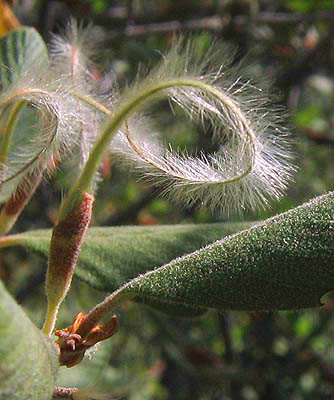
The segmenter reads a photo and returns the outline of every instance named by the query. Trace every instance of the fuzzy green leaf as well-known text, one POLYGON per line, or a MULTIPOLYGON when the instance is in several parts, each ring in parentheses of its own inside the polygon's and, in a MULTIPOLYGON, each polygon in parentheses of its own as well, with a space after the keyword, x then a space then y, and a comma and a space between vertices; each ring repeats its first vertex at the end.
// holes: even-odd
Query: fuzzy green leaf
POLYGON ((42 335, 8 293, 0 281, 0 400, 46 400, 51 399, 55 382, 55 376, 57 368, 57 356, 52 344, 47 338, 42 335))
MULTIPOLYGON (((119 296, 132 298, 159 308, 169 304, 174 312, 180 307, 181 313, 185 314, 189 306, 191 311, 210 308, 240 310, 275 310, 296 309, 320 306, 320 297, 334 289, 334 192, 316 198, 295 209, 269 219, 255 226, 219 241, 185 256, 178 258, 159 268, 154 269, 168 257, 175 257, 171 249, 186 253, 194 245, 199 249, 205 242, 210 242, 211 229, 218 229, 220 225, 195 226, 182 226, 147 228, 111 228, 108 235, 108 229, 98 228, 90 230, 81 254, 77 274, 93 286, 105 290, 112 291, 133 276, 139 276, 124 285, 118 293, 119 296), (183 247, 183 235, 188 236, 187 245, 183 247), (202 243, 194 239, 200 231, 202 243)), ((30 233, 13 236, 9 239, 25 245, 45 255, 47 251, 41 243, 50 240, 42 230, 30 233)), ((229 234, 233 229, 237 226, 231 225, 229 234)))
POLYGON ((32 28, 25 27, 20 29, 10 31, 6 36, 0 39, 0 88, 5 88, 19 76, 21 76, 28 70, 44 63, 48 64, 48 52, 45 44, 43 40, 36 30, 32 28))
MULTIPOLYGON (((187 225, 178 225, 147 227, 133 227, 91 228, 87 231, 75 272, 78 277, 96 289, 106 291, 113 291, 137 276, 169 262, 175 258, 191 252, 228 235, 249 227, 252 223, 219 223, 217 224, 187 225)), ((12 240, 13 244, 21 244, 47 258, 48 257, 51 231, 43 230, 37 230, 0 239, 4 243, 8 240, 12 240)), ((204 312, 197 309, 192 309, 179 305, 170 305, 167 310, 165 302, 158 299, 149 300, 145 297, 136 299, 137 301, 146 303, 156 308, 160 308, 174 315, 194 315, 204 312)))
POLYGON ((139 277, 125 285, 119 293, 120 296, 140 296, 167 301, 175 305, 180 304, 208 308, 240 310, 285 310, 321 306, 320 298, 329 291, 334 290, 334 192, 317 198, 297 208, 267 220, 260 224, 172 262, 152 272, 139 277))

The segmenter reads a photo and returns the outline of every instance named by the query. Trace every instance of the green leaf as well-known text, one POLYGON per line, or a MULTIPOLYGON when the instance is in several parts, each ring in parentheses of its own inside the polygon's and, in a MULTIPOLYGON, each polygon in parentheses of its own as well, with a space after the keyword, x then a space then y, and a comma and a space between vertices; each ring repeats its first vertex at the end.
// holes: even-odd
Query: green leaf
MULTIPOLYGON (((132 227, 92 228, 88 229, 81 251, 75 274, 94 288, 105 291, 113 291, 137 276, 169 262, 175 258, 191 252, 225 236, 239 231, 253 224, 249 223, 227 223, 192 225, 177 225, 146 227, 132 227)), ((21 244, 46 258, 48 257, 51 231, 47 230, 37 230, 0 239, 4 244, 8 239, 13 240, 13 244, 21 244)), ((165 312, 169 312, 174 315, 194 315, 204 312, 179 305, 170 305, 168 311, 165 302, 158 299, 148 300, 146 297, 135 300, 149 304, 156 308, 162 308, 165 312)))
POLYGON ((207 308, 242 310, 285 310, 321 306, 320 299, 325 293, 334 289, 334 192, 317 198, 297 208, 267 220, 260 224, 247 230, 222 240, 191 254, 173 261, 163 267, 139 277, 130 282, 121 289, 116 296, 123 297, 140 296, 167 302, 175 305, 179 304, 207 308))
POLYGON ((32 28, 25 27, 20 29, 10 31, 5 37, 0 39, 0 88, 5 88, 19 76, 21 76, 29 69, 37 65, 48 64, 49 61, 47 48, 43 40, 36 30, 32 28))
MULTIPOLYGON (((170 312, 186 314, 189 307, 191 311, 210 308, 240 310, 285 310, 321 306, 320 298, 329 291, 334 290, 334 192, 316 198, 297 208, 269 219, 251 228, 221 240, 185 256, 178 258, 159 268, 153 269, 166 259, 175 257, 175 253, 188 252, 192 246, 198 248, 217 237, 219 228, 221 237, 243 227, 236 225, 226 225, 229 232, 223 230, 224 225, 199 225, 140 228, 96 228, 91 230, 83 247, 77 271, 78 275, 95 287, 105 290, 113 291, 125 281, 136 275, 137 277, 123 286, 116 296, 134 299, 159 308, 170 305, 170 312)), ((45 242, 49 241, 44 230, 0 239, 25 244, 32 249, 46 255, 45 242)))
POLYGON ((0 400, 35 400, 44 400, 51 399, 55 381, 54 383, 57 367, 57 356, 53 346, 46 337, 44 337, 10 296, 1 281, 0 283, 0 400))

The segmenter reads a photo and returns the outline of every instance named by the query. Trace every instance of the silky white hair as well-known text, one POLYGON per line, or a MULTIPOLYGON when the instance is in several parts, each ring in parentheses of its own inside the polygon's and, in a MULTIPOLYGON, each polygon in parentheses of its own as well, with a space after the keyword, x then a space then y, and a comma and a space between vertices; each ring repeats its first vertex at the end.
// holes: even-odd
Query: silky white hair
POLYGON ((267 206, 270 198, 280 198, 292 177, 294 169, 291 163, 291 155, 288 137, 283 127, 284 113, 270 101, 266 85, 258 83, 254 77, 249 77, 247 70, 244 77, 241 65, 232 66, 233 54, 229 46, 214 45, 204 55, 199 53, 196 46, 197 38, 179 40, 156 68, 123 95, 129 97, 144 89, 145 85, 174 81, 179 84, 163 90, 162 95, 182 108, 190 119, 202 124, 208 122, 212 128, 214 141, 219 149, 209 156, 200 151, 196 157, 184 152, 173 153, 170 146, 163 146, 158 133, 150 127, 150 121, 141 113, 132 116, 111 143, 110 151, 119 155, 122 161, 126 166, 130 165, 145 180, 161 186, 163 195, 175 201, 188 205, 198 205, 220 210, 227 215, 244 210, 267 206), (182 85, 182 81, 203 83, 214 90, 214 94, 200 85, 182 85), (223 59, 224 63, 217 66, 219 59, 223 59))
POLYGON ((294 170, 291 160, 289 141, 284 126, 284 112, 270 100, 269 87, 240 64, 233 64, 234 52, 229 46, 217 43, 204 51, 199 51, 200 37, 182 38, 173 44, 170 50, 153 70, 121 92, 113 81, 107 96, 99 93, 97 81, 92 72, 94 52, 93 31, 91 27, 84 29, 71 21, 64 35, 54 37, 51 45, 49 65, 36 66, 18 77, 1 93, 0 102, 25 100, 38 110, 40 134, 17 153, 13 153, 2 167, 0 173, 0 183, 4 189, 8 182, 19 181, 24 174, 59 159, 71 160, 74 172, 79 176, 92 152, 105 124, 131 102, 140 93, 150 93, 149 100, 137 105, 112 140, 108 149, 112 158, 139 174, 140 178, 160 187, 163 195, 176 202, 188 206, 202 206, 221 211, 227 215, 244 210, 267 206, 270 198, 280 198, 292 177, 294 170), (164 145, 160 135, 146 116, 150 103, 167 97, 169 102, 182 108, 189 119, 200 124, 209 124, 213 133, 212 138, 217 148, 213 155, 198 151, 197 155, 190 155, 186 152, 172 152, 170 144, 164 145))

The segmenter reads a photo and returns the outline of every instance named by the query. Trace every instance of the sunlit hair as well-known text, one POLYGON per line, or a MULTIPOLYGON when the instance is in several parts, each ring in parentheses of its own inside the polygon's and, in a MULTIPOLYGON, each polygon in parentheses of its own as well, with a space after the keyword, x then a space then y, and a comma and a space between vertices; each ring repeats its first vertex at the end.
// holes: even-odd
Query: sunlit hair
POLYGON ((164 146, 159 134, 152 128, 149 120, 139 113, 131 116, 121 131, 111 143, 110 150, 119 154, 126 165, 130 163, 143 179, 162 186, 162 193, 172 200, 188 205, 204 206, 214 209, 218 209, 227 214, 249 208, 253 209, 267 205, 270 198, 278 199, 286 188, 294 169, 290 163, 291 156, 287 135, 282 125, 284 121, 284 113, 269 100, 269 88, 247 72, 241 65, 232 66, 234 53, 230 47, 217 44, 213 46, 202 55, 198 50, 198 37, 191 40, 180 39, 155 69, 125 92, 124 97, 128 97, 145 90, 145 86, 162 86, 171 82, 175 84, 165 88, 159 94, 168 98, 171 105, 176 104, 181 107, 189 118, 202 124, 210 123, 213 133, 212 138, 218 148, 216 152, 209 155, 199 152, 196 157, 180 152, 173 153, 170 146, 164 146))
POLYGON ((91 26, 86 30, 71 21, 64 35, 53 37, 50 54, 50 64, 31 69, 4 90, 0 105, 23 99, 39 110, 39 116, 42 123, 39 137, 18 155, 14 155, 1 170, 0 183, 4 184, 20 175, 26 166, 27 171, 39 167, 41 161, 50 162, 53 158, 71 160, 78 177, 85 170, 88 160, 94 158, 101 160, 102 156, 95 151, 109 151, 113 159, 139 173, 141 178, 161 188, 161 192, 170 199, 186 206, 203 206, 221 211, 227 215, 244 210, 267 206, 270 198, 278 199, 284 192, 294 170, 290 162, 289 141, 283 128, 284 122, 283 113, 269 98, 269 88, 240 64, 234 65, 234 53, 229 46, 217 43, 208 49, 200 50, 201 37, 181 39, 174 43, 157 67, 123 91, 119 91, 113 81, 107 97, 100 95, 96 78, 92 72, 94 46, 90 43, 93 35, 91 26), (164 145, 159 133, 147 117, 151 103, 166 97, 172 107, 181 107, 190 120, 210 126, 217 151, 209 155, 200 151, 195 155, 190 155, 186 152, 173 152, 168 144, 164 145), (96 146, 97 142, 110 143, 108 148, 96 146), (119 122, 113 123, 115 114, 119 122))

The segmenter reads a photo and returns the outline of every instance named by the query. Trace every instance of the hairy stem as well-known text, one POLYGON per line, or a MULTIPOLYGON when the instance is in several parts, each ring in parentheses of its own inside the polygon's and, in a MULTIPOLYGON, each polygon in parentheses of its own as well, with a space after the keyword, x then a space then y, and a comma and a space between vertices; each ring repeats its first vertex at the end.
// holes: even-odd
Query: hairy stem
POLYGON ((13 94, 9 96, 6 96, 1 99, 0 100, 0 108, 4 107, 17 99, 21 99, 25 96, 36 95, 40 95, 52 98, 52 94, 46 90, 35 88, 29 88, 31 89, 26 89, 19 91, 18 91, 13 94))
POLYGON ((46 335, 51 336, 54 330, 59 310, 61 303, 61 301, 60 301, 56 303, 51 303, 49 300, 48 302, 46 315, 45 317, 45 321, 42 328, 42 332, 46 335))
POLYGON ((94 99, 79 92, 75 92, 72 94, 80 100, 88 104, 94 108, 102 113, 107 115, 111 115, 112 114, 111 110, 110 110, 102 104, 97 101, 94 99))
POLYGON ((84 337, 86 335, 93 329, 102 318, 108 314, 118 305, 122 302, 129 299, 135 295, 131 294, 125 292, 123 287, 114 292, 110 295, 106 297, 103 301, 95 306, 85 317, 77 332, 80 335, 84 337))
MULTIPOLYGON (((31 88, 19 91, 12 95, 0 99, 0 108, 4 107, 19 98, 19 103, 22 101, 26 102, 30 102, 34 103, 33 101, 27 98, 34 95, 40 95, 50 99, 50 103, 53 99, 52 93, 42 89, 31 88), (26 99, 22 100, 23 97, 27 97, 26 99)), ((16 178, 30 167, 45 154, 50 147, 56 137, 57 131, 57 121, 56 124, 53 128, 53 131, 49 139, 43 148, 34 156, 21 168, 17 171, 11 175, 1 180, 0 179, 0 184, 6 183, 16 178)))
POLYGON ((25 239, 21 237, 17 237, 17 235, 10 235, 0 238, 0 248, 4 248, 11 247, 19 245, 24 245, 25 243, 25 239))
POLYGON ((245 129, 252 152, 252 156, 249 166, 240 174, 221 183, 228 184, 239 180, 243 178, 251 172, 253 167, 256 149, 256 138, 244 115, 234 101, 229 98, 225 93, 212 86, 200 81, 189 79, 176 79, 159 83, 146 87, 125 101, 113 114, 92 150, 85 166, 79 178, 63 202, 60 210, 59 219, 66 218, 67 213, 75 206, 80 199, 81 193, 91 191, 91 183, 106 150, 113 136, 117 131, 124 124, 131 114, 147 105, 158 93, 174 87, 191 87, 202 91, 210 95, 235 114, 245 129))
POLYGON ((18 119, 19 112, 26 106, 26 101, 22 100, 17 102, 13 106, 7 121, 2 138, 2 144, 0 152, 0 164, 4 164, 6 162, 7 158, 10 148, 13 134, 14 134, 18 119))

